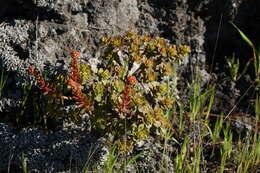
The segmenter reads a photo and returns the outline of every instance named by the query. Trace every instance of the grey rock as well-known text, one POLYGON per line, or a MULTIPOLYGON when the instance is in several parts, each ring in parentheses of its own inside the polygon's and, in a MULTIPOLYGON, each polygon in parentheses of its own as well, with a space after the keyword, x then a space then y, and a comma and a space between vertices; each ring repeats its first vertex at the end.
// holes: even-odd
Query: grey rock
POLYGON ((165 145, 165 146, 160 142, 154 139, 150 138, 144 140, 139 142, 139 144, 136 144, 134 148, 134 154, 141 154, 140 158, 138 160, 137 165, 136 165, 138 170, 142 172, 165 172, 163 171, 170 172, 174 172, 174 168, 173 163, 174 161, 172 157, 169 156, 173 154, 173 153, 166 152, 169 148, 170 142, 165 145), (165 153, 164 151, 165 148, 165 153))
POLYGON ((72 134, 70 130, 62 130, 50 133, 36 128, 27 128, 18 133, 15 132, 12 128, 7 125, 0 123, 0 138, 1 154, 2 160, 0 164, 0 170, 6 170, 9 163, 13 170, 15 169, 19 170, 20 165, 21 161, 21 157, 22 153, 24 153, 28 163, 28 167, 30 171, 35 172, 57 172, 61 171, 81 169, 86 161, 89 154, 93 145, 97 147, 95 151, 96 153, 93 157, 97 162, 100 158, 100 164, 106 160, 106 155, 103 150, 106 149, 102 145, 97 143, 89 134, 85 133, 74 133, 72 134))
POLYGON ((1 98, 0 101, 0 112, 2 112, 6 111, 6 112, 10 111, 10 110, 15 108, 19 108, 20 102, 15 99, 7 98, 1 98))

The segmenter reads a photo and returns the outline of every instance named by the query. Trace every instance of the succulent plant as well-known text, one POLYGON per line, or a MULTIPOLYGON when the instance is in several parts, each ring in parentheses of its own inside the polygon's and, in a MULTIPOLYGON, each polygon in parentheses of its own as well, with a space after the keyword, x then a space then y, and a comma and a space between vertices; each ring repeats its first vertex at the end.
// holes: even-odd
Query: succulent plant
MULTIPOLYGON (((109 134, 114 136, 113 141, 117 143, 124 152, 132 148, 132 145, 139 140, 147 137, 150 135, 157 135, 153 132, 170 127, 170 122, 165 115, 166 111, 172 108, 175 99, 173 94, 169 93, 175 85, 168 85, 176 81, 175 70, 173 67, 180 59, 190 51, 189 47, 181 45, 180 47, 171 44, 166 40, 159 37, 153 38, 148 35, 140 35, 128 31, 125 35, 113 37, 104 37, 100 39, 103 46, 103 55, 99 58, 103 58, 96 71, 92 70, 90 64, 83 64, 78 62, 80 55, 77 51, 72 51, 71 71, 68 78, 64 78, 62 87, 49 88, 55 85, 49 85, 39 74, 34 71, 34 75, 38 81, 40 87, 45 91, 44 94, 50 94, 58 92, 55 96, 61 98, 66 98, 70 104, 73 102, 78 105, 77 109, 82 109, 85 111, 75 111, 70 113, 75 115, 68 115, 74 120, 80 120, 81 113, 89 112, 93 132, 103 135, 109 134), (128 139, 125 144, 123 139, 128 139)), ((34 69, 30 69, 32 74, 34 69)))

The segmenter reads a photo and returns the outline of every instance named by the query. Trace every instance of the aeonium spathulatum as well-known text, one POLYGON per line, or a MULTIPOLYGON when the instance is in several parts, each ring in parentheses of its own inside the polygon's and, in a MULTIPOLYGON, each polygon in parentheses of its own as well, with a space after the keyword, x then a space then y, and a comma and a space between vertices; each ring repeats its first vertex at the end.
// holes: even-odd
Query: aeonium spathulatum
MULTIPOLYGON (((127 130, 131 139, 138 140, 153 133, 154 129, 168 128, 170 123, 165 114, 171 108, 174 103, 173 86, 176 86, 176 64, 182 57, 189 53, 190 50, 188 46, 178 46, 172 45, 164 39, 159 37, 153 38, 147 35, 138 35, 132 32, 129 32, 122 36, 112 37, 105 37, 101 39, 104 50, 99 62, 95 67, 91 64, 79 63, 80 52, 76 51, 72 51, 71 56, 71 67, 67 82, 65 84, 71 92, 73 99, 80 108, 84 108, 90 112, 90 117, 93 131, 103 131, 103 133, 110 133, 116 135, 115 140, 121 140, 124 135, 124 120, 127 119, 127 130)), ((49 86, 43 83, 39 85, 50 93, 49 86)))

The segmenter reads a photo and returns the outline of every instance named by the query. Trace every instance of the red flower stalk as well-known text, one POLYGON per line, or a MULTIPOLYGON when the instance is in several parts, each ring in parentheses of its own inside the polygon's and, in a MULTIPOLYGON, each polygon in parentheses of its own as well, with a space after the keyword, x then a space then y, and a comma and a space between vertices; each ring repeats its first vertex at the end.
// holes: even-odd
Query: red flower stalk
POLYGON ((28 69, 28 72, 35 77, 38 84, 41 89, 45 91, 43 94, 44 95, 51 94, 55 94, 54 90, 49 86, 49 85, 40 74, 34 67, 30 66, 28 69))
POLYGON ((122 112, 128 112, 129 106, 130 108, 131 99, 130 95, 129 95, 131 87, 130 89, 130 86, 127 86, 124 90, 124 92, 122 98, 122 102, 120 110, 122 112))
POLYGON ((79 52, 75 50, 74 49, 71 53, 71 57, 74 59, 78 59, 80 56, 80 52, 79 52))
POLYGON ((130 76, 126 79, 128 79, 128 83, 131 85, 135 85, 137 82, 137 80, 135 76, 130 76))
POLYGON ((70 79, 68 80, 68 84, 72 89, 72 94, 74 95, 73 99, 78 102, 80 107, 84 107, 85 109, 89 111, 93 110, 93 109, 90 102, 82 92, 82 85, 78 83, 79 77, 80 77, 78 67, 78 59, 80 55, 80 53, 79 52, 74 50, 74 51, 71 52, 71 59, 72 57, 71 68, 70 79))
POLYGON ((131 101, 130 90, 131 92, 131 87, 137 83, 137 80, 135 76, 129 76, 127 79, 128 84, 124 90, 123 96, 122 97, 122 101, 120 111, 124 113, 129 113, 129 110, 128 110, 130 106, 131 101))
POLYGON ((72 94, 74 95, 73 99, 78 102, 79 102, 79 107, 82 107, 89 111, 92 111, 93 109, 90 102, 82 92, 82 86, 78 83, 74 81, 71 79, 68 80, 68 84, 72 89, 72 94))
POLYGON ((71 59, 72 57, 71 68, 70 79, 74 80, 72 81, 78 81, 79 79, 79 75, 80 77, 78 69, 78 59, 80 55, 80 54, 79 52, 74 50, 74 51, 71 52, 71 59))

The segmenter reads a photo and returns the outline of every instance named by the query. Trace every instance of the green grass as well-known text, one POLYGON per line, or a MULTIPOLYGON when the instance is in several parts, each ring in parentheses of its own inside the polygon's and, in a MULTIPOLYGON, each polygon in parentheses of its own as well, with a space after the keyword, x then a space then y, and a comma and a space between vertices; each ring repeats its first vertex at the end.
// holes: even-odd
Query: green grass
POLYGON ((2 96, 4 87, 5 87, 6 82, 8 78, 9 73, 7 72, 3 69, 0 70, 1 71, 0 74, 0 99, 2 96))

